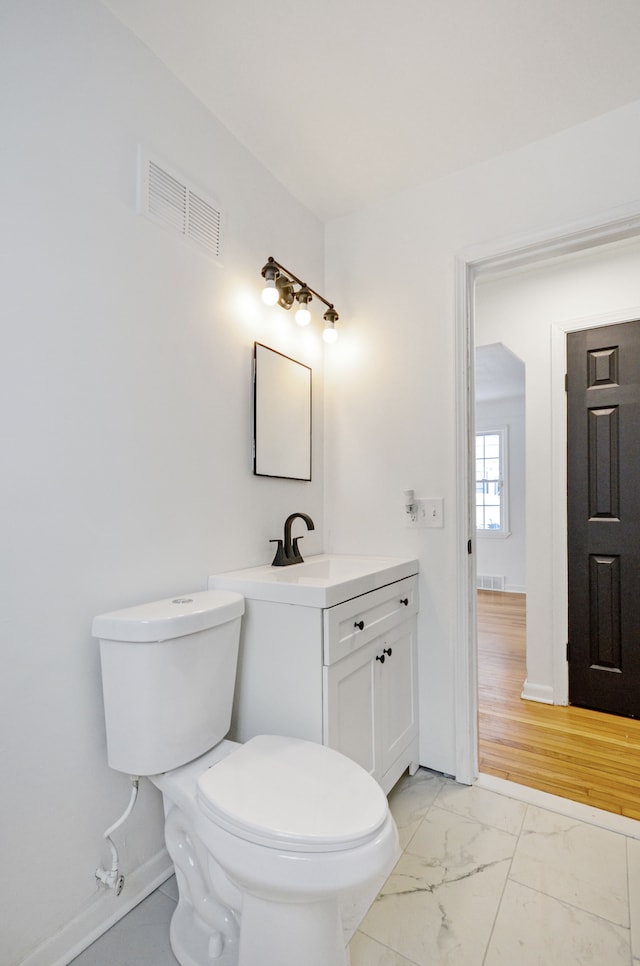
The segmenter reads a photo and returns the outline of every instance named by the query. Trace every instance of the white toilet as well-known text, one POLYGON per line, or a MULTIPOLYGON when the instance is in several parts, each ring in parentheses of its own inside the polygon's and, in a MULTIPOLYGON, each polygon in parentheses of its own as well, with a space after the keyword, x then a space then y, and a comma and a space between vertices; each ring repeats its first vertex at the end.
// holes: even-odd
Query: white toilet
POLYGON ((244 598, 236 593, 215 589, 117 611, 94 618, 92 635, 99 637, 109 765, 118 771, 148 777, 163 792, 166 844, 176 869, 179 899, 171 924, 171 946, 181 966, 347 966, 348 942, 399 855, 397 831, 381 788, 358 764, 325 746, 288 737, 261 735, 241 745, 224 739, 230 725, 244 598))

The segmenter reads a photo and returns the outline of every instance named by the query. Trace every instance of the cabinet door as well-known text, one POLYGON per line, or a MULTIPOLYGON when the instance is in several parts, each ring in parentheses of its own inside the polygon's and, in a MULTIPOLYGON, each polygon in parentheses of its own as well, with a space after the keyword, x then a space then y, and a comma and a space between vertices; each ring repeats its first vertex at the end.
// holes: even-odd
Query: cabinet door
POLYGON ((373 642, 332 665, 324 668, 324 729, 323 742, 354 760, 372 775, 380 770, 376 752, 379 743, 376 736, 375 693, 374 681, 376 674, 376 649, 373 645, 380 642, 373 642))
POLYGON ((417 670, 416 623, 411 620, 402 624, 384 636, 384 642, 377 653, 384 653, 385 663, 377 662, 376 697, 379 720, 379 766, 381 775, 395 762, 418 731, 417 700, 417 670))

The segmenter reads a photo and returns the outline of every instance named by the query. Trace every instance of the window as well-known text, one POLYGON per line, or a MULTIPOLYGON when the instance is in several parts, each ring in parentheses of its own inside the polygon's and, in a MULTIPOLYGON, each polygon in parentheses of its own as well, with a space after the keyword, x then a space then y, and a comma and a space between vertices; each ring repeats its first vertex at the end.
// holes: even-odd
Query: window
POLYGON ((501 429, 480 432, 476 433, 476 529, 485 535, 508 536, 506 469, 507 427, 501 429))

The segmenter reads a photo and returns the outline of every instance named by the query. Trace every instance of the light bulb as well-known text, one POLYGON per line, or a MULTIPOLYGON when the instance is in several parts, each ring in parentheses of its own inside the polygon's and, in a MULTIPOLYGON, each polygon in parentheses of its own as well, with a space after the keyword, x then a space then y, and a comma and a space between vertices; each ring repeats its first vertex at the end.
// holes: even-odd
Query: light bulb
POLYGON ((323 331, 323 340, 327 343, 331 344, 336 342, 338 335, 333 323, 327 323, 323 331))
POLYGON ((295 316, 296 321, 299 325, 304 326, 308 325, 311 320, 311 315, 308 306, 312 299, 312 294, 306 283, 302 283, 301 287, 297 293, 295 293, 295 298, 298 303, 298 307, 295 316))
POLYGON ((295 315, 295 319, 297 323, 301 326, 305 326, 309 324, 311 320, 311 314, 308 308, 304 305, 297 309, 295 315))
POLYGON ((266 278, 265 285, 262 291, 262 299, 265 304, 271 306, 276 305, 279 299, 279 294, 274 278, 266 278))

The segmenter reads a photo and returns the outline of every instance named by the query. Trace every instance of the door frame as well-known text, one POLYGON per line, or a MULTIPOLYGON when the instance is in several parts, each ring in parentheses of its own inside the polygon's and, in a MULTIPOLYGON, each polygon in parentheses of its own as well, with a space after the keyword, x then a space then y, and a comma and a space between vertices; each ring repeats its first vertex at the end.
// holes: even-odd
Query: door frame
MULTIPOLYGON (((455 286, 454 324, 455 328, 456 396, 456 608, 457 620, 454 661, 456 780, 471 785, 478 777, 478 722, 476 579, 475 553, 468 553, 468 541, 475 549, 474 504, 475 380, 474 299, 475 280, 480 276, 528 266, 534 263, 640 235, 640 207, 636 204, 612 210, 575 223, 526 236, 502 240, 462 250, 454 258, 455 286)), ((554 549, 553 560, 553 661, 554 703, 567 703, 568 679, 565 648, 567 620, 566 515, 566 483, 563 374, 566 370, 566 332, 574 328, 585 328, 614 321, 626 321, 619 312, 615 318, 581 319, 556 325, 552 330, 552 363, 554 374, 552 405, 552 520, 554 549)))

